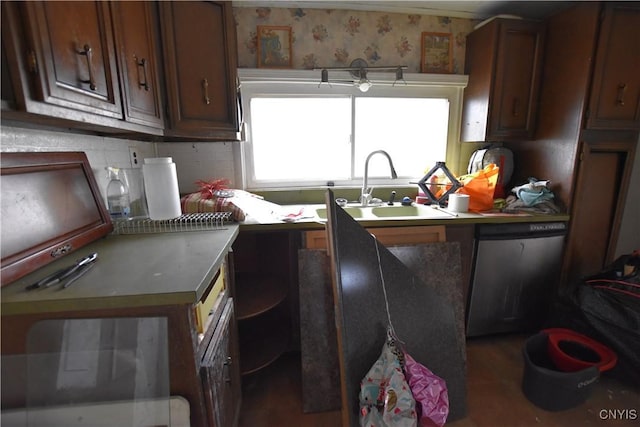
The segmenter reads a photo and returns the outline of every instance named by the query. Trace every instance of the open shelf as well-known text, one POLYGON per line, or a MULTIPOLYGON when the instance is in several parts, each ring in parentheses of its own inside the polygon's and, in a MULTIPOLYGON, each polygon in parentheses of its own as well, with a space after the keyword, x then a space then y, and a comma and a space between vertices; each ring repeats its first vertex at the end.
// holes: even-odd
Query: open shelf
POLYGON ((235 276, 234 297, 238 327, 240 362, 241 373, 245 375, 255 372, 269 365, 290 348, 295 339, 292 335, 295 330, 292 325, 295 320, 290 301, 298 296, 290 294, 294 278, 291 273, 295 265, 296 247, 290 232, 242 232, 234 243, 234 268, 235 276))
POLYGON ((282 302, 286 297, 288 292, 286 282, 282 279, 273 275, 267 275, 242 273, 236 275, 236 297, 237 320, 243 320, 258 316, 272 309, 282 302))
POLYGON ((239 323, 239 328, 241 361, 240 366, 242 375, 246 375, 257 371, 267 366, 273 362, 286 351, 289 343, 290 331, 290 327, 288 319, 284 319, 281 310, 275 309, 258 316, 239 323))

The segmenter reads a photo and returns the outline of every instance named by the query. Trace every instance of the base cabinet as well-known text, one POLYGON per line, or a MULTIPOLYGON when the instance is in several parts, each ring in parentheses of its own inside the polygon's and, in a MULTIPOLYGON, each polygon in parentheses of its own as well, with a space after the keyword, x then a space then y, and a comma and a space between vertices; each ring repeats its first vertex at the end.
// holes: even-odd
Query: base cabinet
POLYGON ((292 242, 292 232, 257 232, 255 233, 241 233, 234 244, 236 302, 238 325, 240 357, 240 367, 242 375, 251 374, 271 364, 287 351, 296 339, 294 324, 297 307, 293 274, 295 267, 292 258, 295 246, 292 242))
POLYGON ((233 426, 237 424, 239 415, 241 398, 241 383, 239 366, 237 336, 233 303, 231 299, 227 302, 201 364, 201 375, 203 380, 208 426, 213 427, 222 427, 233 426))
MULTIPOLYGON (((166 319, 168 362, 168 374, 170 395, 185 398, 189 405, 190 427, 232 427, 237 425, 241 401, 241 391, 236 325, 234 311, 234 300, 229 296, 233 287, 227 273, 224 288, 219 294, 214 295, 219 276, 214 279, 200 302, 205 303, 208 296, 215 300, 202 328, 196 314, 199 304, 174 304, 170 305, 71 311, 3 316, 0 323, 2 342, 2 411, 28 407, 28 372, 26 363, 28 351, 28 335, 39 322, 47 320, 135 318, 157 318, 166 319), (23 364, 7 364, 5 360, 24 360, 23 364)), ((97 361, 93 369, 111 378, 117 371, 118 363, 109 361, 108 355, 116 349, 111 349, 104 358, 97 361)), ((58 352, 63 355, 68 350, 60 339, 58 352)), ((129 398, 116 394, 109 397, 114 401, 124 400, 129 398)), ((155 367, 148 367, 151 373, 155 367)))

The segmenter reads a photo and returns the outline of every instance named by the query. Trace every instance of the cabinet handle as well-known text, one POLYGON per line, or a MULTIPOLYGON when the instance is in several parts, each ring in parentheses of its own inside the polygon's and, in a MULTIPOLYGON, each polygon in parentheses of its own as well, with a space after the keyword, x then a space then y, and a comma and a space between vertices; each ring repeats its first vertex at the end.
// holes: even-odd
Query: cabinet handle
POLYGON ((210 103, 210 100, 208 92, 208 81, 205 77, 202 81, 202 84, 204 96, 204 100, 207 105, 211 104, 210 103))
POLYGON ((242 125, 244 121, 244 116, 242 100, 241 85, 240 81, 238 77, 236 77, 237 102, 238 103, 239 123, 239 128, 242 128, 242 125))
POLYGON ((81 80, 82 83, 88 83, 91 90, 96 91, 96 85, 92 67, 92 48, 87 44, 85 44, 82 51, 77 52, 78 54, 86 57, 87 64, 89 75, 89 80, 81 80))
POLYGON ((37 61, 36 55, 34 51, 30 50, 27 55, 27 64, 29 71, 35 74, 38 74, 37 61))
POLYGON ((231 383, 231 376, 229 370, 230 370, 230 366, 232 363, 232 358, 229 356, 228 355, 224 363, 225 369, 225 376, 224 381, 227 383, 231 383))
POLYGON ((624 83, 620 83, 617 88, 618 90, 616 102, 618 105, 623 106, 625 105, 624 100, 625 93, 628 86, 624 83))
POLYGON ((145 91, 148 91, 149 89, 147 74, 147 63, 146 59, 142 58, 139 62, 138 59, 134 54, 134 61, 135 61, 138 72, 138 83, 139 87, 144 87, 145 91), (143 73, 143 81, 141 81, 140 76, 140 67, 142 67, 143 73))
POLYGON ((519 106, 519 102, 518 98, 514 98, 513 100, 512 111, 512 115, 515 117, 519 116, 518 115, 519 106))

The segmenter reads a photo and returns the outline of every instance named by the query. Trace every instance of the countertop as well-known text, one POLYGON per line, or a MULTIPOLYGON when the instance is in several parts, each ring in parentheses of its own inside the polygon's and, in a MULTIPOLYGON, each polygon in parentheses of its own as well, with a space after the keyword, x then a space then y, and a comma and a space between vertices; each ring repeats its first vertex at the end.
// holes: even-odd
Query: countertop
POLYGON ((193 304, 200 300, 207 287, 216 274, 239 231, 238 224, 227 224, 220 229, 201 231, 174 232, 150 234, 109 235, 2 288, 1 293, 1 315, 5 315, 99 309, 140 307, 144 306, 174 304, 193 304), (59 285, 25 292, 25 287, 93 252, 98 252, 98 261, 91 271, 64 290, 59 285))
MULTIPOLYGON (((497 212, 476 213, 472 212, 459 213, 454 216, 441 210, 438 213, 428 218, 416 217, 390 218, 361 218, 355 219, 364 227, 391 227, 414 226, 446 225, 515 223, 538 222, 568 222, 571 217, 567 214, 535 214, 525 213, 513 214, 497 212)), ((241 231, 302 230, 325 229, 326 220, 317 216, 317 209, 327 208, 325 204, 275 205, 273 210, 266 209, 261 212, 249 213, 244 221, 240 222, 241 231), (299 216, 286 218, 290 214, 299 216)))
MULTIPOLYGON (((237 224, 227 224, 222 229, 152 234, 110 235, 89 245, 14 282, 1 290, 1 314, 5 315, 83 310, 138 307, 171 304, 192 304, 198 302, 217 272, 239 231, 313 230, 325 228, 326 220, 317 216, 317 209, 325 209, 325 204, 281 205, 274 211, 270 210, 247 216, 246 220, 237 224), (98 261, 92 270, 68 288, 61 290, 59 285, 27 292, 26 286, 59 269, 93 252, 98 252, 98 261), (286 218, 287 214, 299 214, 292 219, 286 218)), ((565 214, 554 215, 461 213, 456 216, 441 212, 428 218, 413 217, 395 218, 361 218, 357 221, 364 227, 388 227, 501 223, 569 221, 569 216, 565 214)))

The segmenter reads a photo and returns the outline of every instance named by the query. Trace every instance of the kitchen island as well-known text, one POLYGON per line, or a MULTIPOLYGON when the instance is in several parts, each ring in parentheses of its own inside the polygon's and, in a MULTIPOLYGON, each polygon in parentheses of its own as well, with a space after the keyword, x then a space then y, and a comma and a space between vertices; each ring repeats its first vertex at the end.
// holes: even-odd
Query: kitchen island
MULTIPOLYGON (((232 426, 237 422, 240 404, 240 389, 233 294, 232 258, 228 255, 240 228, 235 224, 228 224, 215 230, 128 235, 111 235, 85 246, 73 254, 37 270, 3 288, 1 292, 2 328, 2 358, 19 362, 2 364, 2 410, 25 407, 28 381, 26 359, 21 362, 14 357, 27 354, 29 332, 37 322, 56 320, 130 318, 166 318, 169 367, 169 391, 172 396, 180 396, 188 400, 191 426, 232 426), (26 292, 26 286, 92 252, 98 253, 98 261, 93 269, 67 288, 63 289, 58 285, 26 292), (202 304, 211 308, 201 320, 197 313, 202 304), (225 371, 226 382, 219 375, 225 371)), ((60 340, 61 351, 65 340, 60 340)))

